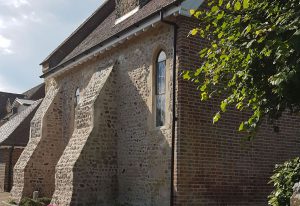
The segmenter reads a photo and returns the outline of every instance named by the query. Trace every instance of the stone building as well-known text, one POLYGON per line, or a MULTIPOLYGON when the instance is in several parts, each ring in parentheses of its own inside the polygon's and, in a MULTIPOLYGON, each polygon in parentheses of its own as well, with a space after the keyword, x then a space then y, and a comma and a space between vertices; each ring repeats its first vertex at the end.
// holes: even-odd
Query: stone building
POLYGON ((43 98, 45 89, 44 84, 42 84, 22 94, 14 94, 1 92, 0 95, 0 139, 0 192, 9 192, 12 186, 13 172, 13 168, 17 161, 21 153, 27 144, 29 137, 30 126, 30 122, 36 111, 41 101, 39 99, 43 98))
POLYGON ((285 116, 277 123, 280 132, 274 132, 273 125, 265 123, 254 141, 244 142, 236 127, 247 115, 232 111, 224 116, 216 126, 212 124, 211 118, 218 109, 217 99, 204 103, 199 102, 199 95, 192 83, 184 81, 179 77, 180 69, 194 68, 200 65, 198 53, 207 42, 195 37, 187 38, 189 30, 199 23, 188 16, 188 10, 199 6, 203 1, 143 0, 106 0, 82 25, 41 63, 46 86, 46 95, 31 123, 30 139, 28 144, 14 168, 14 185, 11 193, 13 198, 18 201, 25 196, 31 196, 34 191, 39 191, 40 196, 52 197, 52 203, 60 206, 93 205, 101 205, 164 206, 168 205, 187 206, 212 205, 259 206, 267 205, 267 196, 271 190, 271 186, 267 184, 275 164, 299 155, 299 147, 300 117, 285 116))

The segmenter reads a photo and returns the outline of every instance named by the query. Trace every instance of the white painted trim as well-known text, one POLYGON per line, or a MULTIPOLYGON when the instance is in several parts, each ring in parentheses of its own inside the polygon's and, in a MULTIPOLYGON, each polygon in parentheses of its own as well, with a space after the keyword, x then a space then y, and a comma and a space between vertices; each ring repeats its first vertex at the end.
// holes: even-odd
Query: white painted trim
POLYGON ((131 11, 120 17, 121 18, 116 19, 115 24, 115 25, 120 23, 136 13, 139 9, 140 7, 139 6, 137 7, 131 11))
MULTIPOLYGON (((61 74, 81 64, 86 62, 92 58, 94 58, 101 54, 105 53, 105 52, 113 47, 115 47, 136 36, 135 34, 143 33, 144 32, 148 30, 149 28, 154 27, 161 21, 161 19, 160 15, 156 15, 156 16, 144 23, 138 27, 136 27, 133 29, 122 35, 118 38, 114 40, 113 40, 94 51, 90 53, 67 65, 56 72, 49 75, 44 79, 48 79, 59 76, 61 74)), ((174 6, 163 12, 165 13, 164 14, 164 18, 165 18, 174 14, 178 13, 180 9, 180 6, 174 6)))
MULTIPOLYGON (((13 146, 0 146, 0 149, 11 149, 13 146)), ((23 149, 26 147, 24 146, 14 146, 14 150, 15 149, 23 149)))

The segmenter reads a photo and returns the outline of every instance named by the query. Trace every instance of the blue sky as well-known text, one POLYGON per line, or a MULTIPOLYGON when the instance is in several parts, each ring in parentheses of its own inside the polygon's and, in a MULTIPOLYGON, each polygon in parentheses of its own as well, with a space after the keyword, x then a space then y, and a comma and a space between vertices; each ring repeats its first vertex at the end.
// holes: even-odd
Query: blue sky
POLYGON ((21 93, 44 81, 38 77, 41 75, 41 68, 39 65, 46 56, 52 51, 89 16, 103 3, 103 0, 0 0, 0 91, 21 93))

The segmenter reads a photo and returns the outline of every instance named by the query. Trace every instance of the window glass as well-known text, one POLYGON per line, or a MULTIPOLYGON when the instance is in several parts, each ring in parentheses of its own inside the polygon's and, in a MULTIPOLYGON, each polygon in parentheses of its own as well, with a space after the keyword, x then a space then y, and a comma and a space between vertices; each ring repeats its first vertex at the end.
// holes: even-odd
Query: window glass
POLYGON ((165 103, 166 83, 166 56, 165 52, 161 51, 159 55, 157 60, 156 67, 156 83, 155 87, 156 93, 155 91, 156 99, 156 126, 159 127, 164 125, 165 123, 165 103))
POLYGON ((80 92, 79 88, 77 88, 75 94, 75 106, 77 106, 79 102, 80 98, 80 92))

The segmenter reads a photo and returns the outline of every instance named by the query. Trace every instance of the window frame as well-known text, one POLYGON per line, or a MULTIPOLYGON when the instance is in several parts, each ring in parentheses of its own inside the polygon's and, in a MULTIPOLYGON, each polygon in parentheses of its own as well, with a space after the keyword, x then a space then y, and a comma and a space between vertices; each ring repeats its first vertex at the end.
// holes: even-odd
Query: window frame
POLYGON ((155 58, 154 79, 154 105, 154 122, 155 128, 161 128, 165 126, 166 126, 166 112, 167 106, 166 106, 167 86, 166 82, 167 78, 167 56, 165 51, 161 49, 157 54, 156 58, 155 58), (159 113, 158 110, 159 107, 158 102, 158 98, 161 97, 162 99, 160 103, 164 104, 160 106, 163 113, 163 114, 159 113), (161 65, 159 64, 163 64, 164 68, 163 69, 163 73, 160 72, 161 65), (159 83, 159 79, 163 79, 163 83, 159 83), (162 117, 159 121, 158 116, 160 114, 160 116, 163 116, 163 120, 162 117), (163 90, 160 90, 159 86, 161 86, 163 90), (162 74, 164 75, 160 76, 158 76, 162 74))
POLYGON ((74 103, 75 107, 77 107, 79 103, 80 99, 80 89, 78 86, 75 91, 74 99, 74 103))

